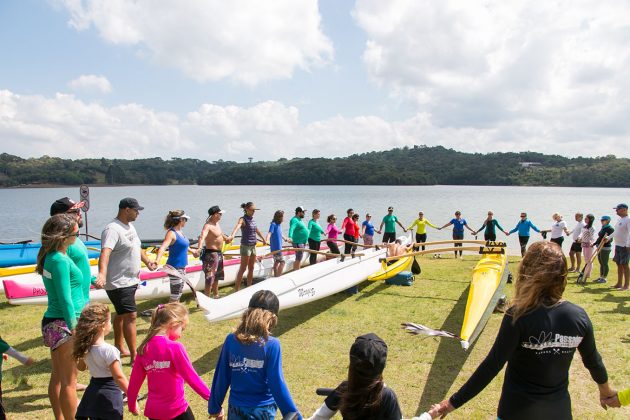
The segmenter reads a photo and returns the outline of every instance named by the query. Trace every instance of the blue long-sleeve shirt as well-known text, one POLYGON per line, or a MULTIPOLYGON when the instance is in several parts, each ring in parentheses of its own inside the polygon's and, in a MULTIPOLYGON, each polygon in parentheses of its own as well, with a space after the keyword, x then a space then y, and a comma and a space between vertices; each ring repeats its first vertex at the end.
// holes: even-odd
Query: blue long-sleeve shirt
POLYGON ((212 415, 220 412, 228 387, 230 387, 229 405, 245 407, 253 407, 277 404, 282 414, 298 411, 293 401, 285 381, 282 370, 282 360, 280 342, 276 337, 269 337, 267 341, 248 345, 240 343, 233 334, 229 334, 226 338, 217 364, 213 379, 208 411, 212 415))
POLYGON ((510 231, 509 234, 513 233, 517 231, 519 236, 530 236, 530 229, 534 229, 533 230, 540 233, 540 231, 529 219, 525 219, 518 222, 515 228, 510 231))

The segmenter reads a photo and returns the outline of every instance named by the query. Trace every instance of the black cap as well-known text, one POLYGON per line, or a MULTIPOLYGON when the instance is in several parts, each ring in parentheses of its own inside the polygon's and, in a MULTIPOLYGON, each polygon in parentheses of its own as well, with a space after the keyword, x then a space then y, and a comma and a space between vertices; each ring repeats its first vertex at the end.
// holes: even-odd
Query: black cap
POLYGON ((387 356, 387 344, 373 332, 357 337, 350 350, 350 362, 355 368, 360 370, 364 373, 370 375, 378 375, 382 373, 385 367, 387 356))
POLYGON ((391 205, 389 208, 388 206, 388 211, 393 211, 394 209, 391 205))
POLYGON ((50 215, 52 216, 54 215, 68 212, 69 210, 73 210, 82 208, 86 203, 82 201, 76 202, 66 196, 55 201, 51 206, 50 211, 50 215))
POLYGON ((297 208, 296 206, 295 213, 302 212, 306 212, 306 209, 302 206, 298 206, 297 208))
POLYGON ((218 205, 214 205, 208 209, 208 213, 210 217, 211 216, 217 213, 223 214, 224 212, 225 214, 225 210, 221 210, 219 206, 218 205))
POLYGON ((272 291, 266 290, 260 290, 253 294, 249 302, 249 308, 258 308, 267 310, 277 315, 279 310, 279 302, 278 298, 272 291))
POLYGON ((122 199, 121 199, 119 203, 119 209, 132 208, 132 209, 143 210, 144 208, 145 207, 140 206, 138 202, 135 198, 127 197, 122 199))
POLYGON ((617 205, 614 209, 616 210, 621 208, 628 209, 628 205, 624 203, 621 203, 617 205))

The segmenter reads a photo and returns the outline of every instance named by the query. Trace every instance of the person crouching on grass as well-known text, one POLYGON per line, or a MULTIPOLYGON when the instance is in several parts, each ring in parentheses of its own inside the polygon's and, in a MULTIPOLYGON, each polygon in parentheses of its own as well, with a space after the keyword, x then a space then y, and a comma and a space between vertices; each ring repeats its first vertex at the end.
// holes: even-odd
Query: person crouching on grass
POLYGON ((272 330, 278 323, 279 300, 272 291, 260 290, 252 295, 248 308, 243 314, 239 325, 234 333, 227 334, 216 367, 212 383, 212 388, 208 411, 211 418, 223 419, 224 415, 222 404, 229 387, 228 419, 274 419, 278 407, 284 417, 290 413, 297 413, 298 418, 302 419, 288 389, 282 370, 282 354, 279 339, 270 335, 272 330))

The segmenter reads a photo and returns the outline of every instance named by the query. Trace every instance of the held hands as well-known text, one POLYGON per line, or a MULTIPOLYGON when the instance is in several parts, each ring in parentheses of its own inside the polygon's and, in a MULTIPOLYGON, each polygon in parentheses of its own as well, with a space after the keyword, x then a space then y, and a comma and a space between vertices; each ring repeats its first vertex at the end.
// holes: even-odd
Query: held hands
POLYGON ((105 276, 99 272, 99 273, 97 276, 97 278, 95 284, 94 283, 95 288, 100 289, 101 289, 104 287, 105 283, 105 276))
POLYGON ((455 409, 447 398, 438 404, 431 405, 431 410, 429 410, 429 414, 433 418, 444 418, 451 412, 455 410, 455 409))
POLYGON ((618 394, 614 394, 616 395, 606 398, 601 398, 600 396, 600 404, 606 409, 607 407, 616 408, 620 408, 621 406, 620 402, 618 398, 618 394))
POLYGON ((158 266, 157 262, 153 261, 148 261, 146 265, 147 267, 150 271, 154 271, 156 270, 158 266))
POLYGON ((213 419, 222 420, 224 419, 224 412, 222 408, 220 412, 221 413, 215 414, 209 414, 209 419, 213 419))

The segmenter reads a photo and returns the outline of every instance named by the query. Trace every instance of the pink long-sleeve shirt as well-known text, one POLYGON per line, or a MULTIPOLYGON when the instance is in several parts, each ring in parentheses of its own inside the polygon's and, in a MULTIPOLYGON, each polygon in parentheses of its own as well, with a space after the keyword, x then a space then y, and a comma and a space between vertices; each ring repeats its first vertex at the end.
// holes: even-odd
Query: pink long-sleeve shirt
POLYGON ((134 362, 128 388, 128 409, 134 412, 137 408, 137 398, 139 390, 146 376, 148 379, 148 394, 144 413, 146 417, 157 419, 172 419, 187 410, 188 404, 185 399, 184 386, 185 381, 198 394, 207 401, 210 395, 210 391, 208 387, 199 376, 192 365, 183 344, 169 339, 164 336, 156 335, 147 344, 142 355, 138 354, 134 362))

